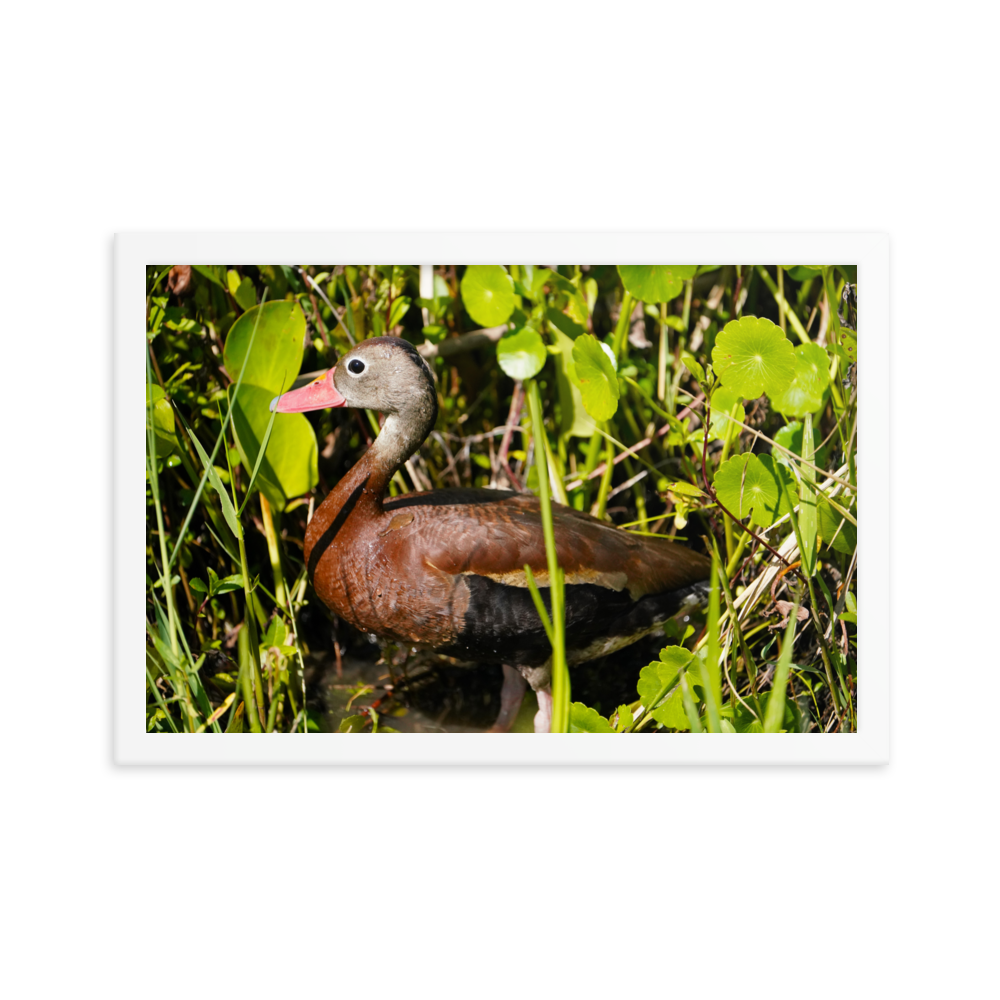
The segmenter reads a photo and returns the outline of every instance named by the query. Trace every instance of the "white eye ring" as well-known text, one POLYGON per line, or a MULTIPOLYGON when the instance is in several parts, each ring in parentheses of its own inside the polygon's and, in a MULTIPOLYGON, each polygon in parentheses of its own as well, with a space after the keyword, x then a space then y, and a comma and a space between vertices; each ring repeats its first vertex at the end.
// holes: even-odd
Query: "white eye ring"
POLYGON ((358 358, 354 358, 348 363, 347 368, 348 373, 353 377, 357 377, 363 374, 367 369, 365 362, 358 358), (356 366, 360 366, 360 368, 356 368, 356 366))

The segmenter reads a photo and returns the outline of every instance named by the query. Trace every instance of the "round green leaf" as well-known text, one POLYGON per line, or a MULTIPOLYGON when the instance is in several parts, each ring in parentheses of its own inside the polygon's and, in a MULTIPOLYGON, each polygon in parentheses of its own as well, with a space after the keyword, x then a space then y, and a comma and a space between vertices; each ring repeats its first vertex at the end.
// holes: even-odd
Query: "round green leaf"
POLYGON ((613 732, 607 720, 600 715, 596 710, 579 702, 573 702, 570 707, 569 732, 609 733, 613 732))
POLYGON ((711 433, 716 437, 722 440, 736 438, 742 429, 739 424, 730 419, 730 414, 738 421, 743 422, 746 416, 744 408, 740 402, 740 395, 723 385, 712 394, 711 403, 711 433))
POLYGON ((741 519, 752 515, 752 521, 762 527, 770 526, 778 517, 787 512, 788 507, 784 500, 778 475, 782 476, 789 496, 794 502, 795 486, 788 470, 774 461, 771 455, 758 456, 747 453, 730 458, 718 468, 714 478, 714 487, 719 500, 732 514, 741 519))
POLYGON ((591 333, 578 337, 573 343, 572 353, 573 365, 570 374, 572 380, 580 390, 584 408, 594 420, 607 420, 616 412, 620 393, 617 377, 613 366, 601 343, 591 333))
POLYGON ((515 304, 515 295, 513 281, 501 265, 469 265, 460 283, 462 299, 471 318, 484 327, 496 326, 507 322, 513 312, 515 304))
POLYGON ((624 286, 635 298, 648 303, 668 302, 683 292, 684 281, 693 278, 698 266, 688 265, 619 265, 618 270, 624 286))
POLYGON ((247 362, 242 384, 250 384, 271 392, 271 397, 289 389, 300 370, 303 354, 306 325, 304 314, 296 302, 276 301, 248 309, 232 326, 226 340, 223 356, 227 370, 234 383, 239 379, 255 324, 257 323, 252 352, 247 362))
MULTIPOLYGON (((256 483, 274 507, 282 510, 288 500, 311 490, 318 483, 317 445, 314 431, 306 416, 299 414, 279 414, 274 423, 265 456, 261 464, 256 483)), ((244 384, 240 387, 233 413, 233 421, 239 452, 248 476, 254 465, 271 415, 269 407, 274 395, 272 390, 244 384)))
POLYGON ((727 324, 718 335, 712 353, 712 360, 716 372, 723 384, 746 399, 755 399, 765 392, 770 396, 787 388, 795 375, 795 358, 791 344, 779 328, 766 318, 745 317, 727 324))
POLYGON ((824 392, 829 382, 829 359, 825 350, 817 344, 801 344, 794 349, 795 363, 795 372, 791 383, 782 391, 771 394, 771 401, 774 408, 785 416, 800 417, 808 413, 814 413, 821 407, 824 392))
POLYGON ((510 378, 523 380, 534 377, 544 366, 547 355, 546 347, 540 335, 532 328, 521 328, 505 334, 497 344, 497 358, 502 369, 510 378))

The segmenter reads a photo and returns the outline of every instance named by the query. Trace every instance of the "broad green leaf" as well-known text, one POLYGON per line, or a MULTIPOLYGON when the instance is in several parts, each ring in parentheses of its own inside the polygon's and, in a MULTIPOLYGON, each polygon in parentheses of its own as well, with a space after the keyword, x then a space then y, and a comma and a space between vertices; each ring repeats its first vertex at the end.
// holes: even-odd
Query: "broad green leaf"
MULTIPOLYGON (((556 378, 562 416, 561 431, 563 435, 573 435, 588 438, 592 437, 595 431, 595 421, 586 411, 580 389, 570 377, 574 371, 573 352, 574 340, 560 326, 565 325, 571 328, 577 325, 560 313, 566 324, 557 325, 550 321, 550 328, 555 344, 559 351, 555 358, 556 378)), ((585 332, 580 328, 577 336, 585 332)))
POLYGON ((529 327, 506 332, 497 345, 497 357, 501 368, 510 378, 522 380, 534 377, 541 371, 547 357, 546 347, 540 335, 529 327))
POLYGON ((257 327, 251 356, 247 362, 243 378, 244 387, 249 384, 271 392, 269 399, 288 389, 299 373, 302 361, 305 330, 305 317, 297 303, 290 301, 274 301, 248 309, 232 326, 226 339, 223 356, 227 371, 235 383, 239 378, 255 323, 257 327))
POLYGON ((507 322, 513 312, 515 304, 515 294, 512 280, 501 265, 470 265, 466 270, 460 285, 462 299, 471 318, 484 327, 493 327, 507 322))
POLYGON ((720 719, 720 732, 736 734, 736 730, 732 724, 726 719, 720 719))
POLYGON ((713 366, 723 385, 734 390, 746 399, 755 399, 765 392, 770 396, 787 388, 795 375, 795 358, 791 344, 779 328, 766 318, 744 317, 727 324, 718 335, 712 353, 713 366))
POLYGON ((162 459, 170 455, 177 446, 174 412, 170 403, 165 397, 164 390, 158 385, 146 382, 146 427, 150 430, 150 402, 152 402, 152 428, 155 439, 156 454, 158 459, 162 459))
POLYGON ((546 316, 551 326, 554 327, 571 340, 575 340, 581 335, 586 334, 587 330, 580 324, 564 313, 554 308, 547 309, 546 316))
POLYGON ((801 417, 808 413, 814 413, 821 407, 825 390, 829 383, 829 359, 825 350, 817 344, 810 343, 800 345, 794 349, 795 361, 795 373, 791 382, 783 391, 772 393, 770 398, 774 409, 786 416, 801 417))
POLYGON ((732 514, 741 519, 752 514, 752 521, 762 527, 769 526, 787 510, 777 477, 781 475, 785 480, 789 495, 794 495, 795 484, 787 468, 776 463, 770 455, 758 456, 747 453, 729 458, 717 471, 714 478, 714 487, 719 500, 732 514))
MULTIPOLYGON (((267 450, 260 466, 256 483, 272 505, 281 511, 288 500, 311 490, 318 483, 317 448, 315 433, 303 414, 284 414, 274 422, 267 450)), ((251 470, 254 466, 271 416, 269 405, 274 393, 254 385, 241 386, 233 416, 233 422, 238 446, 244 467, 251 470)))
POLYGON ((616 412, 620 393, 617 377, 611 361, 599 341, 591 334, 576 338, 572 348, 573 368, 569 375, 580 390, 584 406, 588 414, 595 420, 601 421, 609 419, 616 412))
POLYGON ((693 277, 698 267, 690 265, 619 265, 618 270, 624 286, 635 298, 648 303, 668 302, 683 293, 684 281, 693 277))
POLYGON ((818 532, 823 542, 837 551, 847 554, 851 554, 855 551, 857 544, 857 529, 838 512, 821 493, 818 499, 817 509, 818 523, 818 532))
POLYGON ((368 722, 368 717, 363 715, 352 715, 343 719, 340 724, 338 731, 340 733, 354 733, 363 732, 368 722))
POLYGON ((711 432, 716 438, 733 440, 738 436, 742 429, 739 424, 730 419, 730 414, 737 420, 741 422, 745 421, 745 410, 740 401, 740 396, 732 389, 722 386, 712 394, 711 405, 711 432))
POLYGON ((569 733, 583 732, 598 733, 609 733, 613 732, 607 720, 600 715, 596 710, 579 702, 574 702, 570 704, 569 733))
POLYGON ((664 700, 651 714, 654 719, 662 725, 672 729, 683 731, 690 731, 691 725, 684 704, 682 692, 679 685, 669 697, 664 700))
POLYGON ((257 298, 256 291, 252 282, 248 277, 244 277, 236 289, 233 295, 238 305, 245 311, 253 308, 257 303, 257 298))

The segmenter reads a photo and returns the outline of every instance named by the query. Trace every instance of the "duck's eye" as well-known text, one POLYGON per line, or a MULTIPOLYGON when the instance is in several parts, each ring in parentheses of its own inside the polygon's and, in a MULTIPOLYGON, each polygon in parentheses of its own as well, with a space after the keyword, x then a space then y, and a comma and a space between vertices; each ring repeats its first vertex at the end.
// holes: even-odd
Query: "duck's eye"
POLYGON ((355 358, 350 361, 348 365, 348 370, 351 374, 358 375, 362 374, 366 370, 366 365, 362 360, 355 358))

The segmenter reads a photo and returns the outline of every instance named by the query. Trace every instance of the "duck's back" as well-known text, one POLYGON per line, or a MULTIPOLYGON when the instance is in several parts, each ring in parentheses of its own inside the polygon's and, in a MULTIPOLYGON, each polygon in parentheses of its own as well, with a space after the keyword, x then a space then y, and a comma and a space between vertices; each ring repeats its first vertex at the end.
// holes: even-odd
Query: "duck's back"
MULTIPOLYGON (((534 496, 485 489, 444 489, 426 493, 413 493, 385 501, 378 516, 340 518, 342 526, 325 541, 318 533, 306 548, 316 593, 340 616, 366 631, 477 661, 536 665, 547 661, 551 650, 529 592, 524 566, 529 565, 548 607, 548 573, 539 502, 534 496)), ((570 662, 582 662, 626 645, 676 613, 709 575, 709 561, 686 547, 655 537, 633 535, 571 508, 554 504, 554 531, 559 562, 565 573, 567 651, 570 662)))

